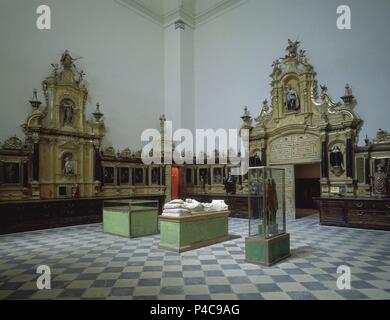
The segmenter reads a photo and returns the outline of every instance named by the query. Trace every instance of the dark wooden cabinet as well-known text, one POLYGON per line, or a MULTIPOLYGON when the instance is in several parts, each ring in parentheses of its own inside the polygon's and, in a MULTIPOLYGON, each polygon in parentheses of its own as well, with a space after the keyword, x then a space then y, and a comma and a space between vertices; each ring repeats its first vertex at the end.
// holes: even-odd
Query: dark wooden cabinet
POLYGON ((320 211, 320 223, 323 225, 331 225, 349 227, 354 227, 375 229, 390 230, 390 199, 364 198, 323 198, 315 198, 320 211))
MULTIPOLYGON (((0 234, 5 234, 28 231, 54 228, 77 225, 98 223, 102 222, 103 200, 114 200, 111 198, 89 198, 85 199, 81 198, 79 199, 40 200, 29 201, 22 201, 0 202, 0 234)), ((165 196, 159 195, 146 195, 144 196, 134 196, 122 197, 121 199, 136 199, 159 200, 159 211, 161 214, 165 196)))

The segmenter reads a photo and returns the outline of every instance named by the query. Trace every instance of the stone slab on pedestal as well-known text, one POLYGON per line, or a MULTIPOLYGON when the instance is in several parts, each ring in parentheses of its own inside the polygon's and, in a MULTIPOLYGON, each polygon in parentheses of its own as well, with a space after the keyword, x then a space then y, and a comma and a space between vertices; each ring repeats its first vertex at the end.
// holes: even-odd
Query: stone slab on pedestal
POLYGON ((160 233, 161 237, 160 244, 161 248, 177 252, 183 252, 229 240, 231 238, 228 233, 228 218, 231 212, 227 211, 222 211, 218 212, 214 212, 202 213, 179 217, 160 216, 160 233))

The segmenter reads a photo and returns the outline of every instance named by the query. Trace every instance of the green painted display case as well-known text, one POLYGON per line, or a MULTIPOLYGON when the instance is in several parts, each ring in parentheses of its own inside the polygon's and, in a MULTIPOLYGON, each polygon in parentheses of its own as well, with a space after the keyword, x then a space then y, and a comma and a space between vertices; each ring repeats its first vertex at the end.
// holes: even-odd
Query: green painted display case
POLYGON ((183 252, 225 241, 230 239, 228 232, 228 218, 231 212, 227 211, 222 211, 218 212, 207 212, 179 217, 160 216, 160 248, 178 252, 183 252))
POLYGON ((251 263, 269 266, 274 264, 290 256, 290 237, 286 230, 285 190, 285 174, 284 169, 275 167, 258 167, 254 168, 249 168, 248 177, 248 187, 249 191, 248 206, 249 236, 246 238, 245 247, 246 260, 251 263))
POLYGON ((104 201, 103 208, 103 226, 104 232, 120 236, 133 238, 134 237, 141 237, 158 233, 158 218, 159 202, 151 200, 111 200, 109 201, 104 201))

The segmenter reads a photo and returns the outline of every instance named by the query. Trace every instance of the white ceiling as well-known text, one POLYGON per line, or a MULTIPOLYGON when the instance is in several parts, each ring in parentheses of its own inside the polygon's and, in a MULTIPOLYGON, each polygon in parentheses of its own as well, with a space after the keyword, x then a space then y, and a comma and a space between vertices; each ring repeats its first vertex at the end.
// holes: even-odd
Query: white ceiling
POLYGON ((160 24, 165 25, 172 23, 175 19, 180 18, 186 21, 190 25, 194 27, 199 24, 226 10, 234 7, 242 3, 247 0, 116 0, 139 13, 152 19, 160 24))

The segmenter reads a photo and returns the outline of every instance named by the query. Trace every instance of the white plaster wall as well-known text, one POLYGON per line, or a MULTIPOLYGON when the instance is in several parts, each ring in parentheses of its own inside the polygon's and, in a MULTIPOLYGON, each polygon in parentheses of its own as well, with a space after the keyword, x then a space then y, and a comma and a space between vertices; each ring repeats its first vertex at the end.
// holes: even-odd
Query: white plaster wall
POLYGON ((168 121, 172 121, 174 130, 181 128, 181 116, 182 112, 181 107, 181 94, 182 96, 181 87, 181 59, 180 44, 181 38, 180 31, 175 29, 173 25, 171 25, 164 30, 165 58, 165 114, 168 121))
MULTIPOLYGON (((331 94, 336 98, 342 95, 345 83, 350 82, 359 103, 357 110, 366 123, 362 135, 373 136, 379 126, 388 129, 388 89, 390 85, 388 56, 390 41, 387 31, 390 12, 390 2, 386 0, 344 0, 352 8, 352 31, 339 31, 336 27, 336 8, 340 3, 335 0, 249 0, 195 29, 193 49, 190 42, 193 36, 181 37, 177 30, 168 32, 160 26, 124 7, 114 0, 50 0, 53 13, 53 30, 41 32, 35 28, 37 6, 43 3, 38 0, 0 0, 0 95, 1 101, 0 140, 12 134, 21 134, 19 126, 31 109, 28 103, 33 87, 40 88, 41 81, 50 73, 50 63, 57 62, 62 52, 68 48, 73 55, 84 57, 78 63, 87 73, 86 79, 89 83, 90 97, 88 112, 92 112, 97 101, 101 102, 108 129, 107 140, 119 148, 141 146, 140 135, 145 128, 158 127, 158 116, 166 111, 168 118, 186 128, 240 128, 243 105, 248 105, 253 115, 257 117, 262 99, 269 98, 271 65, 274 59, 283 55, 288 38, 299 39, 316 69, 319 82, 327 85, 331 94), (192 70, 194 74, 194 87, 191 78, 192 70)), ((201 10, 200 1, 196 9, 201 10)))
POLYGON ((386 0, 367 1, 363 0, 326 0, 247 0, 245 3, 207 23, 200 25, 195 32, 195 123, 197 128, 238 128, 241 124, 240 117, 243 113, 243 106, 247 105, 254 116, 259 114, 261 102, 270 96, 270 82, 271 64, 274 59, 284 56, 288 38, 301 40, 309 58, 317 71, 319 83, 327 85, 332 96, 337 99, 344 94, 344 85, 348 82, 351 86, 358 101, 357 112, 366 121, 361 137, 362 142, 366 133, 371 137, 375 135, 377 128, 390 129, 388 112, 389 108, 390 65, 388 55, 390 51, 390 38, 388 34, 390 17, 390 1, 386 0), (336 28, 336 7, 341 4, 350 5, 352 12, 352 30, 341 31, 336 28))
POLYGON ((184 128, 193 130, 195 125, 194 114, 195 116, 194 105, 194 81, 193 58, 193 29, 186 25, 185 30, 180 29, 175 29, 174 25, 170 25, 164 30, 165 44, 165 115, 168 120, 173 122, 173 130, 184 128))
MULTIPOLYGON (((41 89, 41 81, 50 73, 50 64, 58 62, 63 50, 68 49, 74 56, 83 57, 77 64, 85 70, 90 96, 88 103, 88 115, 94 110, 96 102, 100 101, 108 129, 107 144, 113 141, 114 147, 121 148, 129 147, 133 149, 141 146, 140 135, 145 128, 160 126, 158 118, 164 109, 164 44, 163 29, 154 23, 136 14, 113 0, 52 0, 44 2, 36 0, 0 0, 0 100, 1 115, 0 122, 0 141, 15 133, 22 137, 20 126, 31 109, 27 101, 31 98, 33 88, 41 89), (52 31, 40 31, 36 29, 36 7, 42 4, 49 4, 52 10, 52 31)), ((41 90, 39 97, 43 101, 41 90)))
POLYGON ((194 133, 195 123, 195 116, 194 93, 194 58, 193 54, 194 32, 192 28, 186 26, 186 30, 182 31, 181 43, 182 47, 181 56, 181 66, 182 88, 182 100, 181 121, 182 127, 190 130, 194 133))

